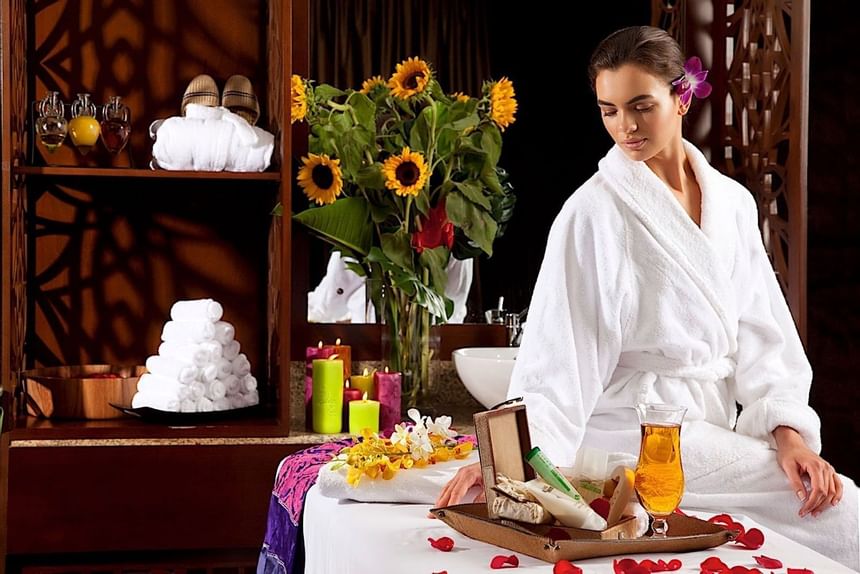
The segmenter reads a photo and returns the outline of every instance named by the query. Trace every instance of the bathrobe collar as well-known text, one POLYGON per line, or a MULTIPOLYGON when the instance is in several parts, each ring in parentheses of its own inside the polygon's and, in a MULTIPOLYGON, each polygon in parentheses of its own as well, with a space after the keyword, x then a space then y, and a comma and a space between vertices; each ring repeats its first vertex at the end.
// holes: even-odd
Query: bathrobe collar
POLYGON ((700 187, 702 196, 701 217, 701 229, 690 217, 665 183, 642 161, 631 160, 616 144, 599 163, 599 171, 610 183, 619 197, 632 211, 669 255, 682 266, 706 297, 724 325, 731 347, 730 353, 735 353, 738 317, 735 304, 735 295, 730 275, 737 239, 732 233, 737 233, 737 225, 732 219, 730 205, 720 187, 726 185, 721 181, 722 175, 709 165, 703 154, 688 141, 683 140, 684 148, 700 187))

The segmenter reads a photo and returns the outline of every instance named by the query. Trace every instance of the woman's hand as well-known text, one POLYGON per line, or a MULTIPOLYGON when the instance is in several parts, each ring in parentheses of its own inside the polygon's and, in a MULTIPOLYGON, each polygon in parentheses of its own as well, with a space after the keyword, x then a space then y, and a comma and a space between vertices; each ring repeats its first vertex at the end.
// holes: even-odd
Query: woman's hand
MULTIPOLYGON (((478 462, 461 467, 453 478, 446 484, 436 502, 434 507, 443 507, 460 503, 467 492, 471 487, 477 485, 482 487, 483 483, 481 472, 480 465, 478 462)), ((472 502, 480 502, 486 500, 483 491, 472 502)))
POLYGON ((798 515, 802 517, 811 512, 813 516, 817 516, 829 507, 839 503, 843 494, 843 484, 832 466, 819 456, 809 449, 798 432, 790 427, 779 426, 773 432, 777 445, 777 460, 796 492, 797 497, 803 502, 798 515), (811 488, 807 490, 802 478, 807 475, 811 488))

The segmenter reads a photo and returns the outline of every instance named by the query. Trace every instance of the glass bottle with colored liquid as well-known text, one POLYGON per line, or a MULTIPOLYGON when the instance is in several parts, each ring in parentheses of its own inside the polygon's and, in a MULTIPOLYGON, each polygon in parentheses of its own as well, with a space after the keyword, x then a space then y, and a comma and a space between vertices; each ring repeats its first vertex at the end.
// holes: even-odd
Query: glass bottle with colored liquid
POLYGON ((51 154, 63 143, 68 132, 68 123, 65 117, 64 104, 60 97, 59 92, 51 91, 39 102, 38 108, 39 116, 35 123, 35 131, 38 139, 51 154))
POLYGON ((639 416, 641 432, 641 444, 634 485, 639 501, 652 518, 652 536, 660 538, 666 537, 668 529, 667 518, 673 513, 680 503, 684 490, 684 475, 681 461, 680 438, 681 424, 686 411, 684 407, 662 404, 638 404, 636 408, 639 416))
POLYGON ((100 130, 99 124, 95 117, 96 113, 96 107, 90 99, 90 94, 86 93, 79 93, 71 108, 72 119, 69 123, 69 134, 73 143, 81 154, 86 155, 98 141, 100 130))
POLYGON ((112 96, 107 104, 104 105, 102 113, 102 120, 100 125, 102 141, 108 151, 114 154, 118 154, 127 144, 131 132, 130 109, 122 101, 120 96, 112 96))

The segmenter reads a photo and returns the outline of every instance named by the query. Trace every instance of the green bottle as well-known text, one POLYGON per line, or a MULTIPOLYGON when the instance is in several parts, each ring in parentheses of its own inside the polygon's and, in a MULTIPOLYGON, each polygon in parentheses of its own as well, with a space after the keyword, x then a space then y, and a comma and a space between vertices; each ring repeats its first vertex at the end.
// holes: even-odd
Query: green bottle
POLYGON ((524 459, 544 481, 561 492, 569 496, 576 501, 582 501, 582 497, 570 483, 558 470, 540 449, 539 447, 533 447, 524 459))

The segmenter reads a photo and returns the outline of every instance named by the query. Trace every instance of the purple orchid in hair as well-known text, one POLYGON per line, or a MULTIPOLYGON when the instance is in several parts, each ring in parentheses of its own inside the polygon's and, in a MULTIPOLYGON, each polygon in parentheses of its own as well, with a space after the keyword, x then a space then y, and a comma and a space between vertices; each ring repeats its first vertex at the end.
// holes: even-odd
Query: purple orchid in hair
POLYGON ((672 82, 672 84, 679 95, 682 105, 687 106, 690 104, 693 95, 700 99, 709 96, 712 90, 711 84, 706 81, 708 70, 703 70, 701 61, 699 57, 690 57, 684 65, 684 74, 672 82))

